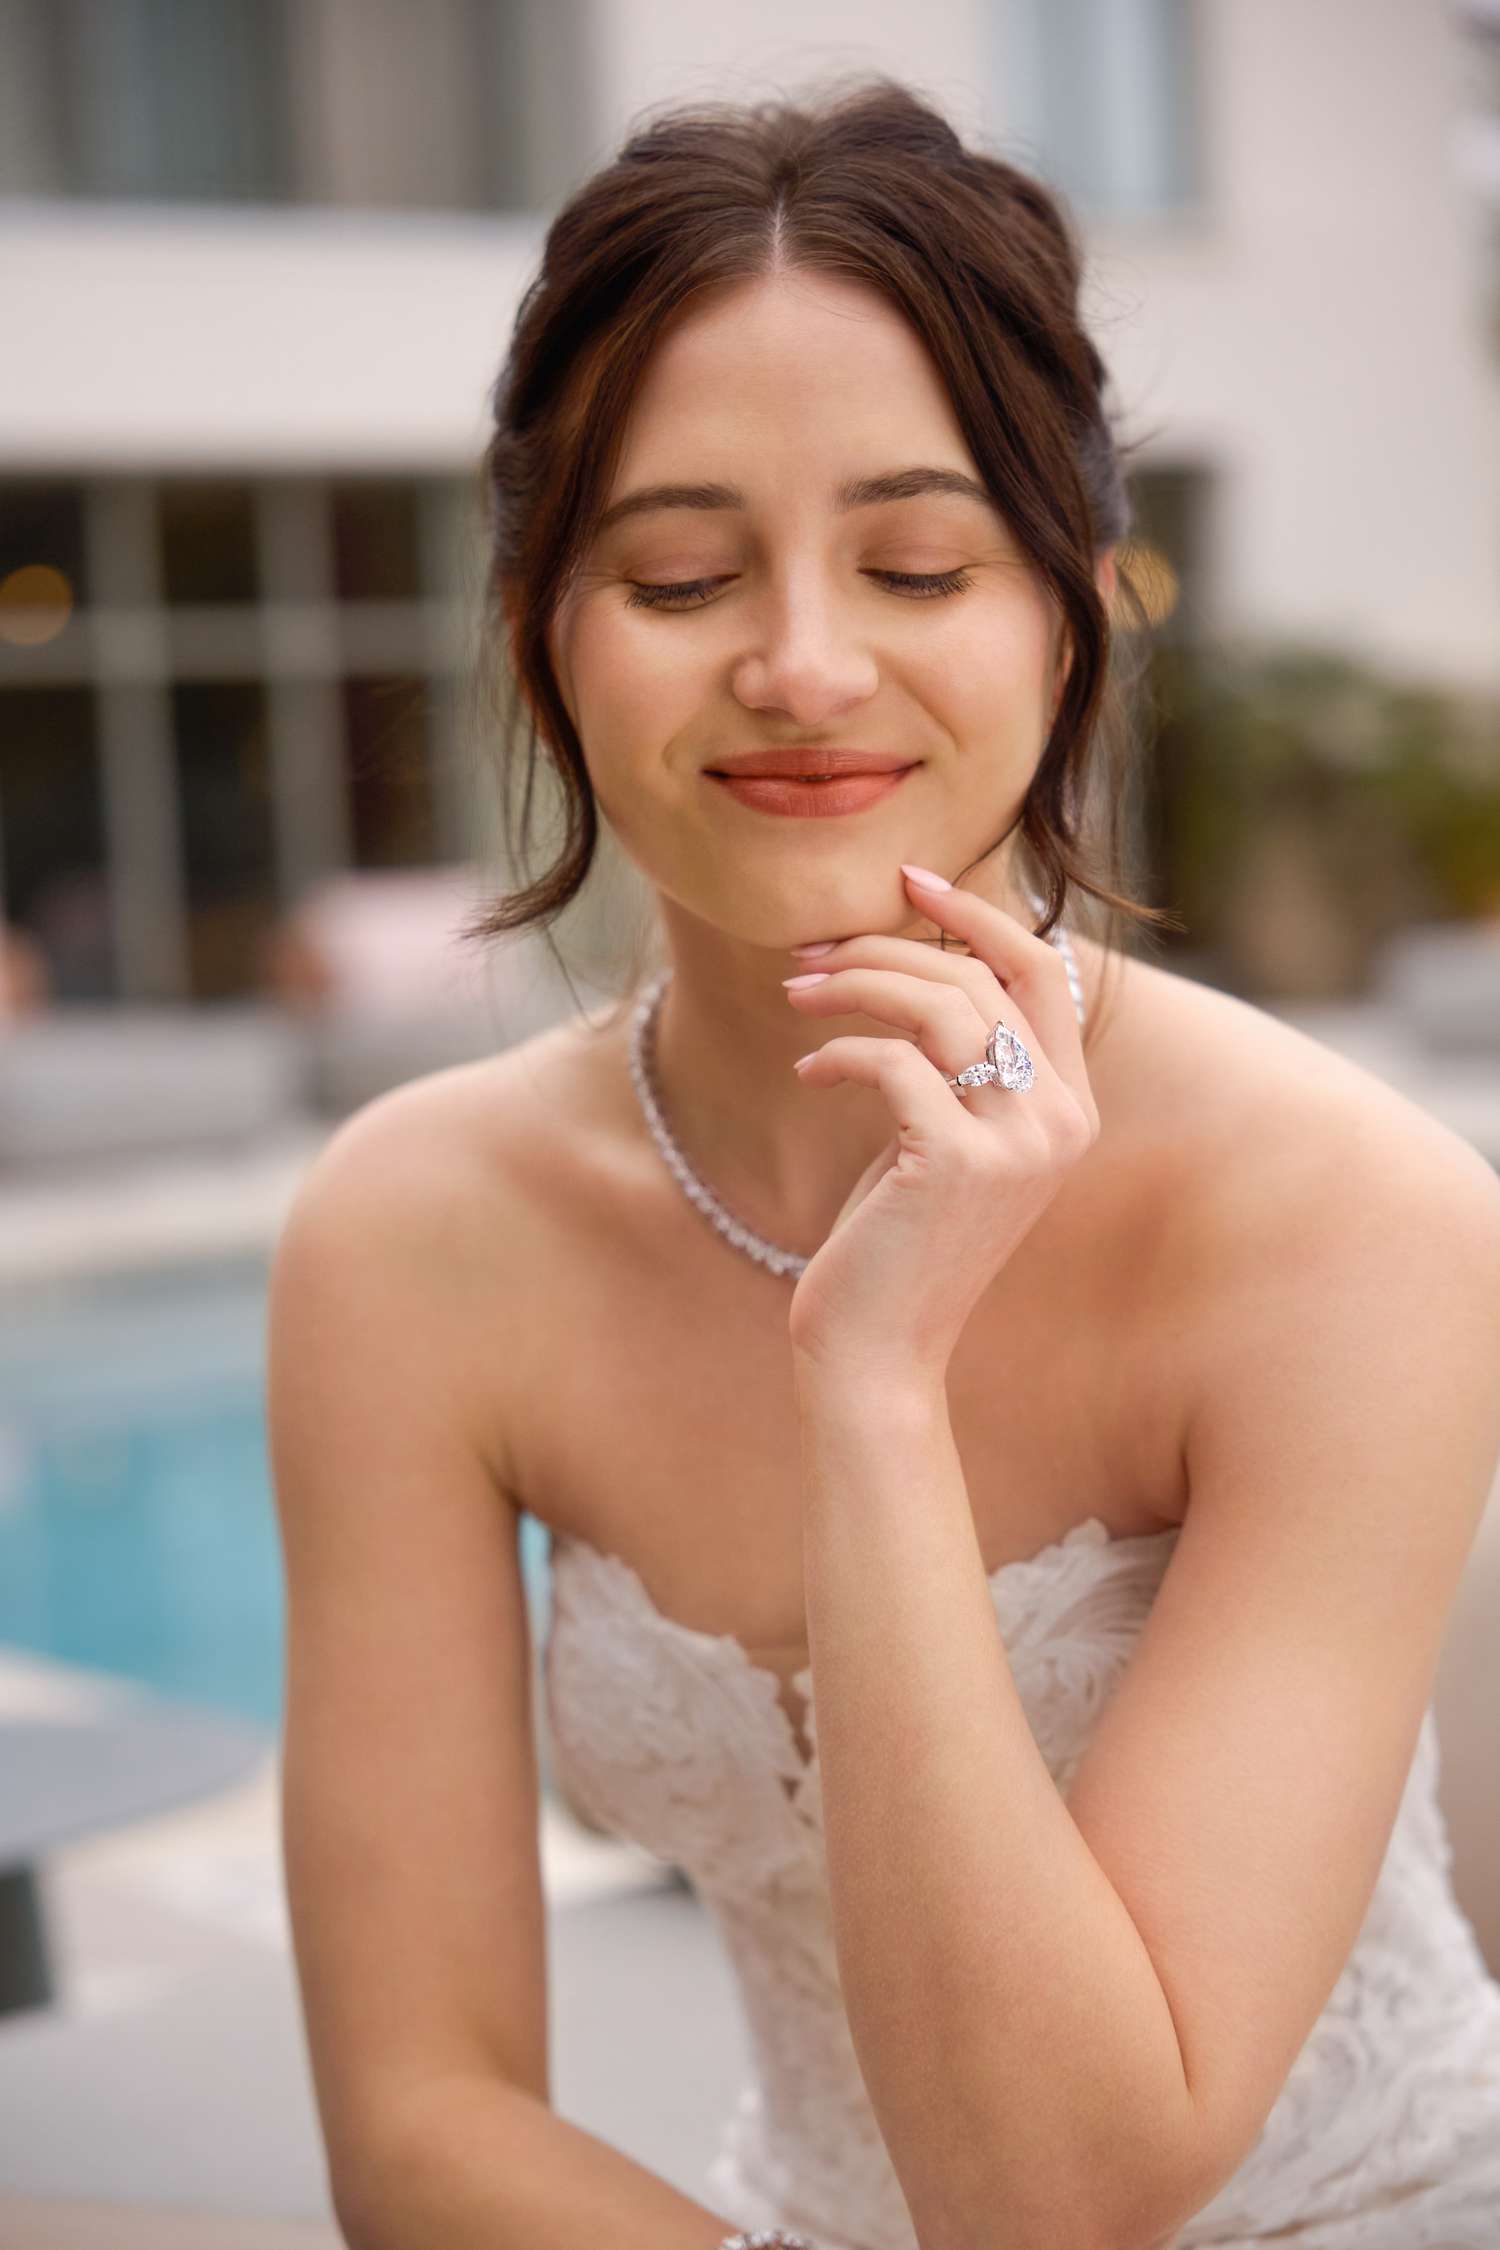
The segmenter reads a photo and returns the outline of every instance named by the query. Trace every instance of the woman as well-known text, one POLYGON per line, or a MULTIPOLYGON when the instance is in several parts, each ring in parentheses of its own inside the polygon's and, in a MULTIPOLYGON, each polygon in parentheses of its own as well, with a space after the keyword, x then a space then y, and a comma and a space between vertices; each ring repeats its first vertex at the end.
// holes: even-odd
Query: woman
POLYGON ((881 79, 820 103, 671 113, 648 126, 559 214, 518 319, 489 450, 496 614, 569 814, 557 864, 478 924, 481 936, 550 920, 588 872, 601 812, 655 898, 659 973, 602 1027, 580 1019, 377 1100, 338 1131, 296 1199, 273 1273, 270 1414, 289 1591, 285 1849, 299 1968, 337 2210, 356 2248, 709 2250, 750 2227, 831 2250, 1296 2242, 1306 2250, 1482 2249, 1500 2232, 1500 1997, 1447 1883, 1428 1704, 1442 1632, 1500 1452, 1500 1187, 1475 1150, 1375 1080, 1257 1009, 1144 962, 1075 926, 1085 898, 1146 925, 1112 855, 1124 775, 1099 764, 1111 614, 1128 609, 1121 471, 1078 307, 1077 251, 1051 198, 881 79), (758 2064, 699 2203, 551 2112, 525 1602, 516 1545, 522 1507, 554 1536, 548 1707, 559 1775, 584 1809, 683 1869, 719 1922, 739 1979, 758 2064))

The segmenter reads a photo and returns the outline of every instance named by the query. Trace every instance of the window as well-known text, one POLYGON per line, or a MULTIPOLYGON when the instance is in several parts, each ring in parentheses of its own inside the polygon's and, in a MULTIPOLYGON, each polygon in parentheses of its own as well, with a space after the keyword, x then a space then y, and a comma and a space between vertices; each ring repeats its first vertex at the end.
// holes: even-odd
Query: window
POLYGON ((579 91, 585 65, 583 23, 547 0, 234 0, 3 0, 4 61, 0 69, 0 194, 222 204, 325 204, 379 209, 510 210, 545 206, 574 148, 586 145, 579 91))
POLYGON ((199 1001, 239 996, 255 987, 259 942, 276 917, 276 898, 265 686, 260 680, 180 681, 172 688, 171 705, 176 795, 188 937, 188 996, 199 1001))
POLYGON ((87 598, 87 589, 82 497, 78 487, 67 483, 30 479, 0 488, 0 585, 10 582, 14 574, 25 569, 44 569, 59 574, 59 595, 73 604, 87 598))
POLYGON ((351 863, 361 869, 431 863, 436 857, 428 756, 424 684, 419 678, 368 676, 347 677, 342 684, 344 733, 347 746, 351 823, 351 863))
POLYGON ((252 485, 247 481, 225 483, 211 480, 183 479, 164 484, 157 495, 162 596, 169 605, 242 604, 255 601, 259 592, 252 485))
POLYGON ((41 947, 53 1000, 98 1002, 115 998, 115 961, 111 926, 102 789, 94 700, 87 690, 74 686, 22 688, 0 700, 0 913, 41 947))
POLYGON ((65 192, 91 197, 229 201, 274 198, 286 175, 285 122, 277 90, 285 75, 282 9, 263 0, 32 0, 21 34, 19 56, 40 83, 48 111, 50 169, 65 192))
POLYGON ((339 601, 412 599, 418 594, 421 572, 416 488, 407 481, 366 479, 336 481, 330 488, 334 584, 339 601))
POLYGON ((0 488, 0 913, 42 949, 54 999, 236 999, 258 992, 269 926, 317 878, 346 867, 391 868, 464 860, 483 848, 478 766, 461 741, 472 593, 483 529, 470 479, 221 477, 97 480, 13 479, 0 488))
POLYGON ((999 138, 1061 190, 1083 217, 1142 218, 1176 211, 1196 203, 1200 192, 1194 133, 1194 62, 1192 50, 1192 0, 994 0, 992 20, 999 138))
POLYGON ((1157 642, 1176 645, 1198 642, 1205 636, 1211 591, 1209 577, 1216 548, 1212 535, 1213 514, 1217 499, 1216 473, 1203 462, 1158 460, 1136 466, 1129 477, 1133 516, 1131 540, 1137 551, 1137 568, 1157 642))
POLYGON ((1500 0, 1460 0, 1456 16, 1462 36, 1459 57, 1463 104, 1455 124, 1457 162, 1460 173, 1476 202, 1488 254, 1481 281, 1492 351, 1500 357, 1500 0))

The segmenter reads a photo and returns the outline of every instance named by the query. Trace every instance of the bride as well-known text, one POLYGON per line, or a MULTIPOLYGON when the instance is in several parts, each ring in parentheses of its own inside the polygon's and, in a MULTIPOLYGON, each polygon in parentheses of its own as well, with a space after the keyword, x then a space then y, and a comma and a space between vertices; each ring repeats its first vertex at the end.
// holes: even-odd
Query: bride
POLYGON ((1500 1184, 1476 1152, 1412 1103, 1263 1011, 1127 953, 1119 929, 1167 919, 1127 896, 1107 670, 1131 605, 1124 474, 1079 310, 1077 245, 1052 197, 885 78, 809 103, 678 110, 647 125, 558 214, 518 317, 488 450, 494 623, 569 814, 558 861, 477 925, 481 937, 547 924, 585 880, 602 817, 650 887, 660 954, 621 1008, 401 1087, 345 1121, 307 1175, 276 1249, 267 1409, 288 1593, 284 1851, 301 1989, 336 2211, 354 2250, 704 2250, 755 2239, 846 2250, 1104 2250, 1294 2240, 1302 2250, 1483 2250, 1500 2238, 1500 1995, 1448 1885, 1429 1702, 1446 1622, 1500 1453, 1500 1184), (581 1806, 683 1869, 724 1934, 757 2063, 699 2202, 552 2111, 521 1510, 553 1535, 547 1705, 560 1773, 581 1806))

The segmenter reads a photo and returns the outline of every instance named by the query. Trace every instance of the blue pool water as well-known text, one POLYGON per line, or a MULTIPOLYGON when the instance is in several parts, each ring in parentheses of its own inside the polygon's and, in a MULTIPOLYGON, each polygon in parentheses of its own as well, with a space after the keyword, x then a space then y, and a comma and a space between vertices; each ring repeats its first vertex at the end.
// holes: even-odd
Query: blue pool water
MULTIPOLYGON (((0 1298, 0 1644, 117 1674, 167 1694, 277 1727, 282 1709, 283 1599, 280 1553, 264 1428, 265 1263, 242 1261, 39 1288, 0 1298)), ((528 1516, 522 1523, 522 1556, 535 1613, 545 1601, 546 1533, 528 1516)))

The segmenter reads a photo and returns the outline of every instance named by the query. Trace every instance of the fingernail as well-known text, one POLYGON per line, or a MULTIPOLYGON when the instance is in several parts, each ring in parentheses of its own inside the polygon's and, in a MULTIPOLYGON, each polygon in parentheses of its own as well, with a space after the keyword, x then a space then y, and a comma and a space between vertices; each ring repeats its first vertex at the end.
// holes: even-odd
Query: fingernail
POLYGON ((792 1066, 795 1070, 800 1070, 813 1059, 818 1050, 814 1050, 795 1060, 792 1066))
POLYGON ((823 954, 834 949, 838 941, 818 941, 797 945, 788 949, 797 957, 809 957, 823 954))
POLYGON ((902 871, 914 885, 920 888, 938 891, 945 891, 954 887, 947 879, 932 871, 906 863, 901 863, 902 871))
POLYGON ((828 972, 812 972, 806 974, 792 977, 782 980, 784 987, 791 989, 810 986, 822 981, 827 981, 828 972))

